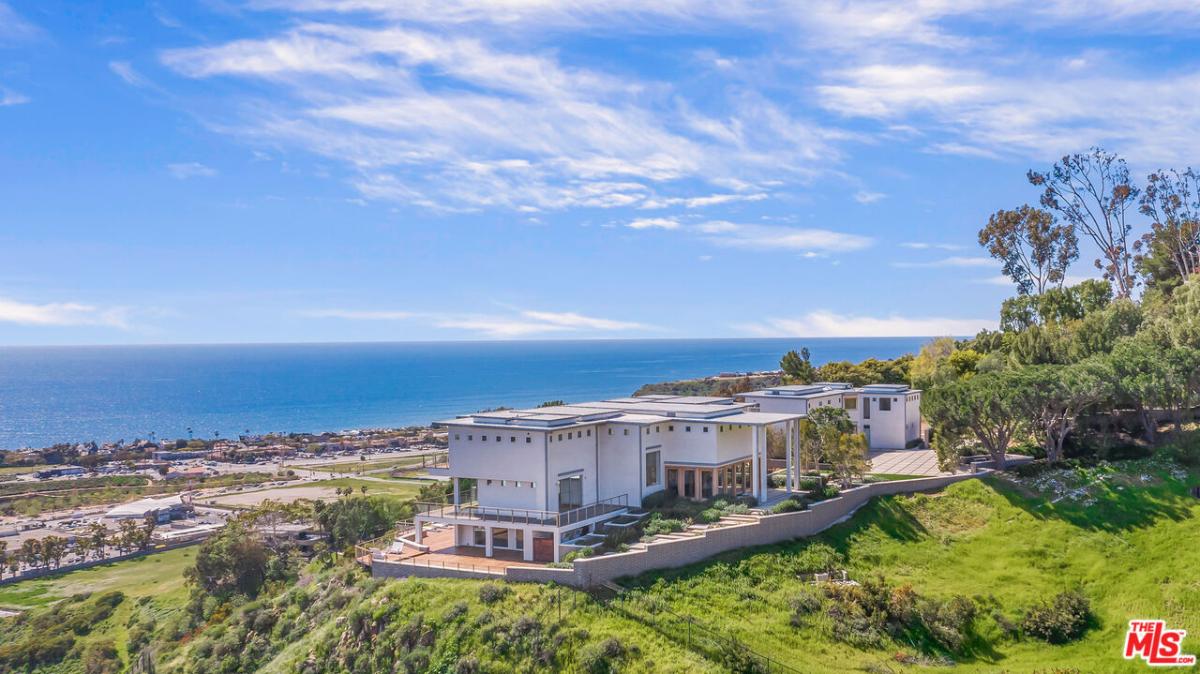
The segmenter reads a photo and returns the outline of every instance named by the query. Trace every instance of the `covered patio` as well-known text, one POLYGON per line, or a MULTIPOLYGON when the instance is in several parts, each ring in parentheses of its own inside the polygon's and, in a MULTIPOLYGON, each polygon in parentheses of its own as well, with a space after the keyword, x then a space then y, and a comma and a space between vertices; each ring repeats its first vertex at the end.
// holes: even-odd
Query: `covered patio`
POLYGON ((720 463, 710 464, 675 462, 664 462, 667 490, 672 490, 683 498, 702 500, 721 496, 732 497, 749 494, 760 502, 767 500, 770 490, 768 465, 769 461, 767 431, 768 427, 782 427, 785 440, 785 458, 786 474, 784 490, 787 495, 798 489, 800 472, 799 449, 799 420, 804 418, 804 414, 750 412, 737 415, 737 424, 751 426, 751 439, 747 454, 720 463))

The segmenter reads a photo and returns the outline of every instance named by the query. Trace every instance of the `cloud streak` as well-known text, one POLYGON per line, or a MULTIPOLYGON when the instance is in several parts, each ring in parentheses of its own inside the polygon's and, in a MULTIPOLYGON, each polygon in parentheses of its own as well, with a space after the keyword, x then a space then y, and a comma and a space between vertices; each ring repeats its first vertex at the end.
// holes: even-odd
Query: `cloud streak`
POLYGON ((0 322, 26 326, 58 327, 75 326, 99 326, 123 329, 128 329, 127 312, 124 308, 103 308, 76 302, 31 303, 0 297, 0 322))
POLYGON ((973 335, 985 328, 992 329, 996 327, 995 319, 981 319, 934 317, 908 317, 895 314, 883 317, 877 317, 835 313, 827 310, 818 310, 793 318, 770 318, 765 321, 738 326, 743 332, 762 337, 881 337, 892 336, 901 337, 964 336, 973 335))
POLYGON ((656 331, 657 327, 641 323, 585 315, 575 312, 557 312, 533 310, 519 310, 512 314, 463 314, 420 312, 396 310, 320 309, 300 311, 301 316, 309 318, 328 318, 355 321, 423 321, 437 328, 466 331, 497 339, 508 339, 549 334, 566 333, 656 331))

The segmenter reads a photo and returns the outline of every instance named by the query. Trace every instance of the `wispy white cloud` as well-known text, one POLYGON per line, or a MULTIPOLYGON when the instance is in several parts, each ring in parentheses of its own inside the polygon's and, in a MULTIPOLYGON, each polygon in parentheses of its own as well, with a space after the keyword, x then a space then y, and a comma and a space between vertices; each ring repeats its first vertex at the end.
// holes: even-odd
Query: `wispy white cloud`
POLYGON ((420 321, 441 329, 463 330, 494 338, 507 339, 545 334, 566 333, 656 331, 657 327, 641 323, 585 315, 577 312, 557 312, 533 310, 520 310, 507 314, 464 314, 412 311, 387 309, 380 310, 343 309, 308 309, 298 313, 305 318, 329 318, 356 321, 420 321))
POLYGON ((634 229, 676 229, 680 227, 680 224, 676 218, 659 217, 657 218, 640 218, 629 222, 627 226, 634 229))
MULTIPOLYGON (((766 99, 748 92, 731 100, 729 113, 712 123, 740 130, 720 137, 694 132, 699 113, 677 103, 682 96, 670 83, 641 81, 565 64, 551 52, 500 47, 483 36, 398 21, 367 29, 328 21, 303 23, 275 36, 163 52, 162 62, 189 78, 235 77, 270 88, 275 104, 232 105, 238 116, 213 125, 256 142, 293 145, 342 162, 359 175, 351 181, 367 197, 449 208, 698 207, 766 199, 765 192, 739 193, 713 192, 713 187, 762 178, 808 180, 841 156, 833 144, 847 134, 821 127, 766 99)), ((373 6, 365 8, 394 19, 393 7, 373 6)))
POLYGON ((903 242, 898 245, 905 248, 920 250, 936 249, 950 251, 962 250, 964 246, 956 244, 937 242, 903 242))
POLYGON ((866 236, 815 228, 802 228, 773 225, 746 224, 715 220, 700 224, 695 228, 704 238, 716 245, 743 249, 836 252, 846 252, 864 249, 872 244, 873 239, 866 236))
POLYGON ((128 329, 128 310, 120 307, 99 307, 92 305, 74 302, 31 303, 0 297, 0 322, 31 326, 82 326, 91 325, 124 329, 128 329))
POLYGON ((390 321, 410 319, 419 314, 406 311, 382 310, 319 309, 301 311, 300 315, 312 318, 333 318, 351 320, 378 321, 390 321))
POLYGON ((0 87, 0 107, 19 105, 27 103, 31 100, 29 97, 14 91, 0 87))
POLYGON ((998 264, 996 260, 986 257, 951 256, 935 260, 925 261, 900 261, 892 262, 891 266, 898 268, 926 268, 949 267, 994 267, 998 264))
POLYGON ((995 328, 997 322, 993 319, 947 318, 939 317, 908 317, 896 315, 880 317, 840 314, 825 310, 817 310, 795 318, 769 318, 764 321, 736 326, 744 332, 762 337, 834 337, 941 336, 945 335, 958 336, 973 335, 983 328, 995 328))
POLYGON ((137 87, 146 87, 150 84, 133 66, 130 62, 126 61, 115 60, 108 63, 109 69, 127 84, 137 87))
POLYGON ((855 201, 862 204, 867 204, 874 203, 881 200, 887 196, 884 193, 861 190, 854 194, 855 201))
POLYGON ((0 2, 0 45, 21 43, 37 38, 41 35, 41 30, 32 23, 23 18, 6 2, 0 2))
POLYGON ((217 175, 217 170, 198 162, 183 162, 181 163, 172 163, 167 165, 168 172, 174 177, 181 180, 199 177, 211 177, 217 175))

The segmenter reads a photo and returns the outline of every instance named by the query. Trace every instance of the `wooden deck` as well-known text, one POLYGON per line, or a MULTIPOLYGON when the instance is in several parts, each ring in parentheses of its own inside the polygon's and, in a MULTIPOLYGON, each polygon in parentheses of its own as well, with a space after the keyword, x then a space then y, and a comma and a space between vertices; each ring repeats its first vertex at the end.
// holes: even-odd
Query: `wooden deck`
MULTIPOLYGON (((485 556, 483 548, 471 546, 455 546, 453 527, 437 529, 427 528, 423 536, 422 544, 428 546, 428 553, 407 545, 401 553, 383 553, 387 562, 467 570, 502 575, 507 568, 517 566, 543 566, 536 563, 524 561, 520 550, 494 549, 494 555, 490 558, 485 556)), ((361 560, 364 564, 369 565, 370 557, 366 560, 361 560)))

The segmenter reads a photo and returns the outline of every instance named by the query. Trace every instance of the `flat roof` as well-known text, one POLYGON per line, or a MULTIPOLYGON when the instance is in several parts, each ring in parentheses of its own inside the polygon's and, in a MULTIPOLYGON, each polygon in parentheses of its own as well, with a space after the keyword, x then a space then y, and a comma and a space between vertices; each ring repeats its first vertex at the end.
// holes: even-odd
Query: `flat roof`
POLYGON ((473 426, 529 430, 543 430, 562 429, 608 421, 627 423, 644 424, 675 420, 688 420, 696 422, 757 423, 745 420, 746 409, 753 407, 754 403, 736 403, 732 398, 715 396, 680 396, 653 395, 620 398, 519 410, 503 410, 492 412, 481 412, 439 422, 440 425, 473 426))

